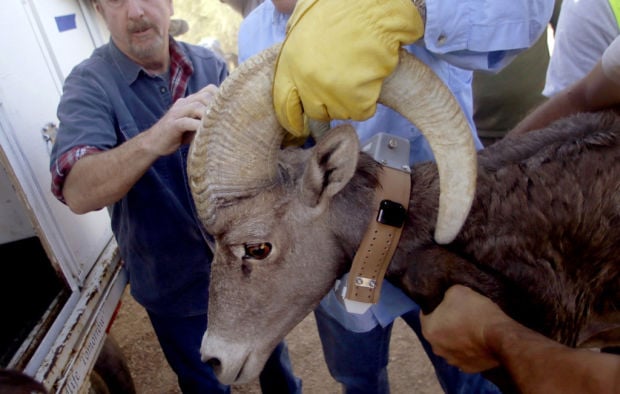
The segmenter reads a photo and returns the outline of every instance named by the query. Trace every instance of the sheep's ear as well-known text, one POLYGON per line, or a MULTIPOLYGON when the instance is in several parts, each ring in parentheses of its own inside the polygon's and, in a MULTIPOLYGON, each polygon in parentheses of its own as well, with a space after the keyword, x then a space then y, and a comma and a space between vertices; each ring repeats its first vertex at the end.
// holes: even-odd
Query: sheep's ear
POLYGON ((342 125, 332 129, 321 138, 315 146, 306 166, 301 185, 301 201, 312 208, 323 203, 343 189, 355 173, 359 155, 360 147, 358 137, 352 126, 348 125, 342 125))

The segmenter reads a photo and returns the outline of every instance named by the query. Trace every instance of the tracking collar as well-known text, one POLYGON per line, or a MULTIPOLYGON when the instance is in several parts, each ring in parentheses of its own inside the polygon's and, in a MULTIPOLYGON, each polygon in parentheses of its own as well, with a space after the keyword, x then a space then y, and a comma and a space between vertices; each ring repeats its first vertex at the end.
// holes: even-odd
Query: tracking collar
POLYGON ((409 156, 409 141, 400 137, 384 133, 378 133, 362 149, 383 165, 379 175, 379 185, 375 190, 373 215, 354 258, 347 282, 341 293, 347 312, 362 314, 373 304, 378 302, 384 277, 398 244, 407 214, 410 196, 411 172, 408 162, 409 156))

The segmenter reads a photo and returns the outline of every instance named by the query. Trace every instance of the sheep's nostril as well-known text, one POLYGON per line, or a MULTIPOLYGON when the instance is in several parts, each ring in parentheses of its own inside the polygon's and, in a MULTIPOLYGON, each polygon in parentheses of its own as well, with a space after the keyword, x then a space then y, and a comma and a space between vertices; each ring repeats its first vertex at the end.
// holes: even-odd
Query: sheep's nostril
POLYGON ((212 357, 214 358, 210 358, 204 362, 211 366, 216 375, 219 374, 219 373, 221 369, 221 362, 218 358, 212 357))

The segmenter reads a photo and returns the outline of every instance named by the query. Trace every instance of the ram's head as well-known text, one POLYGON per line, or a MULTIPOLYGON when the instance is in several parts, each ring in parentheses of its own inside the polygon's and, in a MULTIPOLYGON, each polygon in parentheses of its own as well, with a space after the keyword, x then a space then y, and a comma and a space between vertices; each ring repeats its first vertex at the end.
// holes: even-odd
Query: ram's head
MULTIPOLYGON (((256 377, 271 351, 286 333, 309 313, 329 289, 340 272, 335 262, 342 260, 342 246, 334 245, 334 235, 329 232, 329 222, 336 219, 329 212, 330 199, 345 187, 355 172, 359 153, 359 141, 350 127, 332 131, 336 136, 310 150, 280 149, 286 132, 278 123, 273 109, 272 92, 273 70, 279 47, 275 46, 242 64, 224 83, 206 114, 191 147, 188 165, 190 184, 200 220, 216 240, 215 257, 212 266, 209 312, 209 328, 203 342, 202 353, 205 359, 218 359, 219 366, 215 368, 218 378, 224 383, 239 383, 256 377), (322 262, 322 272, 307 274, 318 261, 335 261, 331 269, 322 262)), ((379 101, 404 115, 422 131, 432 147, 439 169, 441 190, 435 235, 437 242, 448 243, 457 235, 467 215, 473 198, 476 173, 476 158, 470 127, 451 93, 427 66, 402 51, 398 67, 384 83, 379 101)))

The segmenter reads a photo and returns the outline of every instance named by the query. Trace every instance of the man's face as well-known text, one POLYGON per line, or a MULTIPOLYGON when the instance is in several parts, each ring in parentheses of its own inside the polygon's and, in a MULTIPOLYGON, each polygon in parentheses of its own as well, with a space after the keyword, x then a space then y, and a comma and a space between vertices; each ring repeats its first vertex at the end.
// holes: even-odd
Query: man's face
POLYGON ((120 50, 137 63, 147 67, 152 63, 160 61, 168 55, 168 37, 170 18, 173 13, 172 0, 95 0, 95 6, 103 17, 109 30, 113 40, 120 50))

